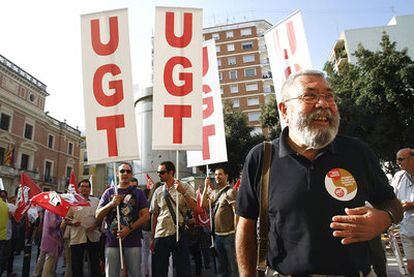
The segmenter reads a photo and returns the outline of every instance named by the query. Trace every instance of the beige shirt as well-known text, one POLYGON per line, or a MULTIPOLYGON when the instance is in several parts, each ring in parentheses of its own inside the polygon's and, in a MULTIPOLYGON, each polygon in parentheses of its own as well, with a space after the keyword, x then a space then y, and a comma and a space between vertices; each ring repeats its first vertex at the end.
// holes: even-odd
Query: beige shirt
MULTIPOLYGON (((150 207, 150 213, 158 213, 157 221, 154 238, 170 236, 176 234, 176 227, 173 220, 164 197, 164 190, 168 189, 167 190, 175 202, 177 193, 178 194, 179 200, 179 226, 183 225, 184 220, 183 216, 189 208, 186 203, 182 194, 177 192, 174 186, 170 186, 169 190, 165 184, 156 189, 153 195, 150 207)), ((186 183, 182 183, 188 197, 195 200, 195 195, 194 190, 192 186, 186 183)), ((171 200, 171 205, 176 213, 176 206, 171 200)))
POLYGON ((236 190, 231 188, 224 192, 220 195, 219 199, 216 199, 220 192, 230 185, 227 185, 221 189, 217 189, 212 192, 212 207, 213 211, 217 202, 218 208, 216 214, 215 212, 214 223, 215 233, 218 235, 227 235, 235 233, 234 219, 235 215, 234 216, 233 206, 236 201, 236 190))
POLYGON ((89 196, 89 200, 90 206, 86 207, 71 207, 67 215, 73 215, 73 222, 79 221, 81 225, 77 226, 71 225, 70 228, 70 245, 74 245, 84 243, 86 243, 88 238, 92 242, 96 242, 100 240, 100 235, 99 226, 95 228, 91 232, 87 232, 87 228, 95 225, 96 223, 95 213, 99 202, 99 199, 95 197, 89 196))

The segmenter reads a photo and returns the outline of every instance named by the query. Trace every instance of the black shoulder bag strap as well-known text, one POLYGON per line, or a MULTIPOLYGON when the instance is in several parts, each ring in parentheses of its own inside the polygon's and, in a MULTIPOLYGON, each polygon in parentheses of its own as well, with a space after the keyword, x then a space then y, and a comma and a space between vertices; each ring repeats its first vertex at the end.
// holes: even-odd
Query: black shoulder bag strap
POLYGON ((176 214, 172 206, 171 199, 171 197, 167 189, 164 186, 163 191, 163 195, 166 202, 171 215, 175 226, 177 226, 176 218, 176 214))
POLYGON ((270 169, 272 148, 272 143, 269 141, 264 141, 264 158, 263 163, 261 180, 260 187, 260 196, 259 225, 259 233, 257 255, 257 276, 264 276, 267 267, 267 263, 268 237, 268 232, 269 228, 268 223, 268 213, 269 199, 268 194, 270 169))

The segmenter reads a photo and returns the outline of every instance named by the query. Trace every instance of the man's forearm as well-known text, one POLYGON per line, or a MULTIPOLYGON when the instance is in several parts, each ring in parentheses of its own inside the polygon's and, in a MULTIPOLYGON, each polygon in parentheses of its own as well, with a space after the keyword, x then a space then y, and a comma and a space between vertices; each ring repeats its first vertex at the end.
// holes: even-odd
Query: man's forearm
POLYGON ((132 230, 136 230, 137 229, 147 222, 150 218, 150 214, 149 213, 148 208, 144 208, 139 211, 139 216, 138 220, 137 220, 132 224, 131 225, 132 230))
POLYGON ((256 272, 256 268, 255 267, 257 258, 256 249, 257 245, 256 236, 256 222, 257 221, 240 217, 237 225, 236 238, 236 250, 237 258, 239 273, 240 277, 246 277, 255 276, 256 272))
POLYGON ((112 210, 113 206, 111 205, 111 201, 104 206, 96 210, 96 214, 95 212, 96 217, 96 221, 101 222, 106 215, 112 210))
POLYGON ((375 207, 377 208, 386 211, 390 214, 390 218, 391 217, 394 224, 396 224, 400 222, 402 220, 403 216, 403 208, 400 202, 397 198, 393 198, 395 199, 387 200, 386 200, 375 207))

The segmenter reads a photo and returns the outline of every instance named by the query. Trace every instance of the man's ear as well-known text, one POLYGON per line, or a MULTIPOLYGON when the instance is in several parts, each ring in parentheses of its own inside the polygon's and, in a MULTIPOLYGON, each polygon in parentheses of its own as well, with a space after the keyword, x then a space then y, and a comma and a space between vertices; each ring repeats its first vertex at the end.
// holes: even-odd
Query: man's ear
POLYGON ((287 106, 285 102, 280 102, 278 105, 278 107, 280 111, 280 113, 284 121, 285 120, 287 123, 287 106))

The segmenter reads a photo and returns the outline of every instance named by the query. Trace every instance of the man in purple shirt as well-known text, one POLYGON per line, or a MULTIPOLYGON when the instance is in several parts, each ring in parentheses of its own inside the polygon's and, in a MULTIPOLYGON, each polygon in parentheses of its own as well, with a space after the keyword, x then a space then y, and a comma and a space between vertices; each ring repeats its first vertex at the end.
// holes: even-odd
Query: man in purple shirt
POLYGON ((126 263, 126 268, 130 277, 139 276, 140 272, 141 244, 142 233, 141 226, 149 220, 150 216, 148 209, 148 203, 143 191, 129 185, 129 181, 132 176, 132 166, 128 163, 122 161, 117 170, 119 182, 116 193, 113 187, 107 189, 102 196, 96 212, 96 218, 98 222, 105 217, 106 226, 105 233, 106 237, 105 254, 105 268, 106 276, 119 276, 120 266, 119 238, 122 239, 123 256, 126 263), (119 233, 117 229, 118 222, 116 208, 119 205, 121 227, 119 233))
POLYGON ((37 262, 33 276, 38 276, 47 277, 51 277, 55 276, 56 265, 59 257, 62 252, 63 248, 63 236, 60 227, 62 220, 60 216, 54 214, 46 209, 44 217, 41 245, 40 248, 41 252, 37 262))

